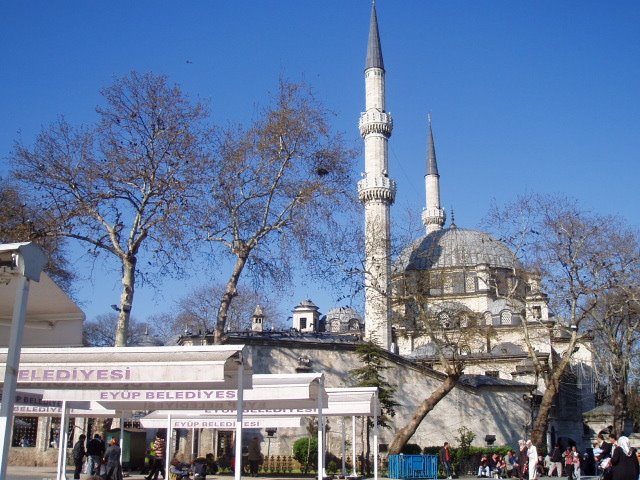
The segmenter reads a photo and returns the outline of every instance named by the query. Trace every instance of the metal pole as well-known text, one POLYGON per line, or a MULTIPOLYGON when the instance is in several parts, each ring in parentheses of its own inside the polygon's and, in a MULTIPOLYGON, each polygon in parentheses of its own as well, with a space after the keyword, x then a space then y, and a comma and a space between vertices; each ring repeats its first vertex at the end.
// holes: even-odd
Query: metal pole
POLYGON ((235 433, 236 433, 235 458, 235 467, 234 476, 235 480, 240 480, 242 471, 242 434, 243 412, 244 405, 243 404, 243 375, 244 365, 242 353, 240 351, 240 359, 238 373, 237 407, 237 413, 235 433))
POLYGON ((374 417, 374 480, 378 480, 378 431, 379 433, 378 426, 378 411, 379 407, 377 394, 374 397, 374 410, 375 408, 374 417))
POLYGON ((342 417, 341 427, 342 439, 341 451, 342 461, 342 475, 346 477, 346 432, 345 417, 342 417))
POLYGON ((14 305, 4 379, 2 401, 0 407, 0 434, 2 438, 0 442, 0 480, 5 480, 7 471, 8 457, 11 438, 11 429, 12 425, 20 355, 30 283, 27 277, 20 276, 15 278, 18 283, 14 305))
POLYGON ((352 457, 353 459, 352 476, 357 476, 356 463, 357 463, 356 452, 356 417, 352 415, 352 457))
POLYGON ((171 413, 169 413, 167 418, 168 422, 167 427, 167 431, 165 437, 165 474, 164 478, 166 479, 170 477, 170 462, 171 452, 172 436, 173 432, 172 423, 171 413))
POLYGON ((124 412, 121 412, 120 419, 120 446, 121 450, 120 455, 120 465, 123 466, 123 461, 125 444, 124 435, 124 412))
POLYGON ((318 468, 318 480, 323 480, 324 460, 324 455, 323 434, 324 428, 323 405, 323 401, 324 387, 322 379, 320 379, 320 386, 321 384, 320 393, 318 396, 318 419, 317 417, 318 425, 318 462, 317 460, 318 468))

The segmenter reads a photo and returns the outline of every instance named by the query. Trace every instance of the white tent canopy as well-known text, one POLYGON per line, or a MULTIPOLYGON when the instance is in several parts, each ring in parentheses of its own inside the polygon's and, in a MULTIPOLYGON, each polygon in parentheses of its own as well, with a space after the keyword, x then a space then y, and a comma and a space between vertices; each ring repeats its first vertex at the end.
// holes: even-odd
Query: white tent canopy
MULTIPOLYGON (((27 304, 22 346, 32 347, 59 346, 82 346, 82 326, 85 316, 81 309, 73 302, 65 292, 56 285, 43 271, 38 282, 33 282, 30 287, 29 299, 27 304)), ((18 287, 18 282, 12 281, 7 285, 0 285, 0 347, 7 347, 12 320, 14 301, 18 287)))
MULTIPOLYGON (((42 348, 22 348, 17 382, 20 387, 32 389, 99 389, 107 387, 114 389, 164 388, 169 389, 189 388, 205 385, 209 388, 236 389, 238 384, 238 366, 242 361, 243 344, 226 346, 156 347, 140 347, 42 348)), ((0 375, 4 375, 7 349, 0 349, 0 375)), ((251 376, 247 375, 244 381, 244 388, 251 388, 251 376)))
MULTIPOLYGON (((43 399, 50 400, 96 401, 104 408, 119 410, 200 410, 213 408, 232 412, 236 416, 237 389, 177 389, 173 386, 163 389, 116 389, 108 385, 103 389, 80 390, 76 389, 50 389, 45 391, 43 399)), ((327 406, 328 399, 323 387, 323 375, 318 373, 302 373, 300 374, 286 374, 252 375, 250 383, 253 387, 245 390, 243 394, 244 410, 250 410, 279 407, 284 408, 296 408, 317 409, 318 405, 327 406)))

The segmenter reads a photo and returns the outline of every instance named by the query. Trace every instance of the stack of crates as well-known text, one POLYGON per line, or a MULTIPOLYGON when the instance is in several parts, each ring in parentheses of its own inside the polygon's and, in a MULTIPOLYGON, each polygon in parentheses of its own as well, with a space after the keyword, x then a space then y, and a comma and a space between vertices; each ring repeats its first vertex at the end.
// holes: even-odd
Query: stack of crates
POLYGON ((389 478, 396 479, 437 479, 438 469, 438 455, 409 455, 399 454, 399 455, 389 455, 389 478))

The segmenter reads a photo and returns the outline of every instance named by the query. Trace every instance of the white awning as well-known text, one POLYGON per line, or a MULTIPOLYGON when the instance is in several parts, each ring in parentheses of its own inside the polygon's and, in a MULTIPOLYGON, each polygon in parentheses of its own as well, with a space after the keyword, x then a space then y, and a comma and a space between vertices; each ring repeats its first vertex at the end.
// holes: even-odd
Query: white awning
MULTIPOLYGON (((31 283, 29 297, 27 305, 22 345, 24 347, 69 346, 82 346, 82 325, 86 315, 65 292, 56 285, 46 273, 42 272, 39 281, 31 283)), ((7 347, 12 320, 14 301, 19 283, 12 279, 7 286, 0 284, 0 347, 7 347)))
MULTIPOLYGON (((233 430, 236 424, 236 420, 230 417, 210 418, 184 417, 182 418, 171 416, 171 428, 192 429, 204 429, 233 430)), ((298 428, 302 426, 302 417, 243 417, 243 423, 242 428, 298 428)), ((168 419, 168 411, 155 411, 144 417, 139 420, 141 427, 146 428, 166 428, 168 419)))
MULTIPOLYGON (((49 389, 44 392, 44 400, 96 401, 104 408, 119 410, 200 410, 212 409, 229 411, 236 415, 237 389, 218 389, 188 388, 178 389, 172 385, 168 389, 115 389, 111 386, 99 389, 78 390, 70 389, 49 389)), ((269 408, 291 408, 304 409, 317 408, 319 400, 326 407, 328 400, 322 385, 323 375, 318 373, 301 373, 295 374, 248 375, 249 383, 253 387, 243 391, 244 408, 249 410, 269 408)))
MULTIPOLYGON (((19 387, 33 389, 57 389, 61 390, 92 389, 164 389, 199 388, 237 389, 238 370, 244 345, 222 345, 224 346, 116 347, 67 348, 22 348, 17 382, 19 387)), ((7 349, 0 349, 0 379, 3 375, 6 363, 7 349)), ((251 388, 251 375, 245 375, 244 388, 251 388)))

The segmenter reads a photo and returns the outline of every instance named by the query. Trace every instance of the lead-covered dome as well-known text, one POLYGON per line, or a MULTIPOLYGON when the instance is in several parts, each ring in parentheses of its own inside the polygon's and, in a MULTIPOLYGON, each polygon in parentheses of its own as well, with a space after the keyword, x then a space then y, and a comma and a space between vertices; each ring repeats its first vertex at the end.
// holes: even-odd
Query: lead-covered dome
POLYGON ((415 242, 402 252, 396 264, 397 271, 418 270, 427 270, 437 268, 449 268, 472 267, 483 264, 487 264, 492 268, 512 268, 516 262, 514 255, 506 245, 485 232, 454 227, 433 232, 415 242))

